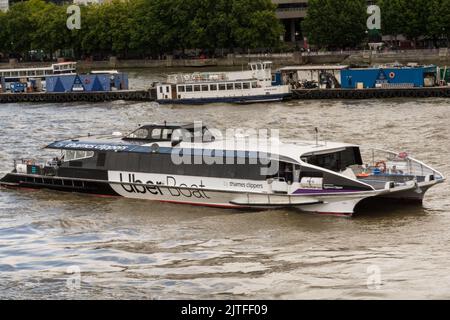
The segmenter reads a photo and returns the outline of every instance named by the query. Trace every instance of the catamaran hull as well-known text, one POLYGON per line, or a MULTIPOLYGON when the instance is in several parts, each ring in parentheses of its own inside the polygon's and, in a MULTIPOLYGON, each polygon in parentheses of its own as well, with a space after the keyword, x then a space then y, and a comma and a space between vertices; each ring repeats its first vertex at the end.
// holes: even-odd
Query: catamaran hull
POLYGON ((387 199, 398 200, 404 202, 413 202, 422 203, 426 192, 428 191, 428 189, 435 185, 435 181, 431 183, 423 183, 418 185, 417 188, 412 189, 395 193, 383 195, 382 197, 387 199))
POLYGON ((302 211, 329 214, 335 214, 350 215, 354 213, 356 205, 364 199, 372 197, 389 198, 405 200, 421 201, 426 191, 437 182, 429 182, 419 187, 395 190, 365 191, 357 191, 345 193, 336 193, 328 191, 323 193, 296 195, 262 193, 238 191, 216 190, 196 187, 194 188, 181 185, 154 185, 144 184, 139 181, 133 182, 110 180, 81 179, 66 177, 45 176, 11 173, 0 180, 0 186, 7 187, 43 189, 92 194, 106 196, 118 196, 135 199, 150 200, 164 202, 224 208, 245 209, 251 208, 256 209, 267 209, 291 207, 302 211))
POLYGON ((241 209, 267 209, 293 207, 308 212, 343 214, 352 214, 357 203, 368 196, 355 194, 347 195, 335 195, 331 194, 315 196, 297 196, 260 194, 254 193, 250 195, 246 192, 235 192, 216 190, 202 190, 198 188, 186 188, 175 186, 149 186, 141 184, 136 184, 91 180, 84 180, 72 178, 26 175, 10 173, 0 180, 0 186, 14 188, 46 189, 67 192, 73 192, 106 196, 120 196, 128 198, 204 206, 241 209))

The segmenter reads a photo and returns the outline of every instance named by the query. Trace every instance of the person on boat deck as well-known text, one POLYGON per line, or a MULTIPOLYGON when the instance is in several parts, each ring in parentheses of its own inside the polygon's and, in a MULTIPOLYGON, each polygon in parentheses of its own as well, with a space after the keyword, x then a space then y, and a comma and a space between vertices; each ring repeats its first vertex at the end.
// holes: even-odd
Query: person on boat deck
POLYGON ((292 169, 290 165, 287 165, 285 169, 284 175, 285 173, 285 179, 288 184, 292 183, 293 181, 293 173, 292 169))
POLYGON ((391 173, 394 174, 403 174, 403 171, 398 169, 397 169, 396 165, 392 165, 394 166, 391 168, 391 173))
POLYGON ((54 157, 52 160, 48 161, 47 165, 48 164, 50 166, 59 166, 61 165, 61 161, 58 157, 54 157))

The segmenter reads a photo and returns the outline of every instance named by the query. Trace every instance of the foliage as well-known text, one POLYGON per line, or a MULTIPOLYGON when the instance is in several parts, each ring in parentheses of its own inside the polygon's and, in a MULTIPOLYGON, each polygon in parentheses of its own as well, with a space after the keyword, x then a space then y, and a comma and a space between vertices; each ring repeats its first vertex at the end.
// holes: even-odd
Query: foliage
POLYGON ((356 47, 360 45, 366 36, 367 4, 366 0, 310 0, 308 4, 308 11, 307 16, 302 24, 310 43, 323 48, 335 48, 356 47))
POLYGON ((395 36, 401 34, 414 41, 417 41, 419 37, 424 36, 430 39, 435 40, 443 37, 450 38, 450 0, 378 0, 377 4, 380 5, 382 18, 382 33, 386 35, 391 35, 395 36))
POLYGON ((131 0, 125 1, 117 0, 99 5, 81 6, 81 30, 70 30, 66 29, 67 5, 60 6, 40 0, 32 0, 13 4, 7 13, 0 13, 0 52, 27 57, 31 50, 42 51, 51 56, 58 50, 71 50, 77 57, 95 55, 106 56, 111 54, 125 57, 130 54, 149 55, 171 54, 174 50, 197 49, 212 52, 217 48, 241 48, 245 49, 275 47, 279 45, 283 30, 275 15, 275 7, 270 0, 131 0))

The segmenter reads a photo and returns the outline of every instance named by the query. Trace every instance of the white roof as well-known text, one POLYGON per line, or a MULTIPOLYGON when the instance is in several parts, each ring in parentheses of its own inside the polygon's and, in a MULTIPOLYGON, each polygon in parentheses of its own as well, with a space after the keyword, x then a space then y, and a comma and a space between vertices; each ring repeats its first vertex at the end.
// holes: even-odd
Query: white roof
MULTIPOLYGON (((300 157, 306 155, 328 153, 349 147, 357 147, 357 145, 337 142, 330 142, 318 141, 317 145, 315 141, 308 141, 304 140, 284 142, 274 139, 259 141, 256 144, 248 145, 249 139, 244 137, 225 140, 216 140, 212 142, 203 142, 199 143, 193 142, 181 142, 176 148, 216 150, 223 150, 244 151, 269 153, 273 155, 277 155, 295 160, 296 162, 300 162, 300 157)), ((158 142, 158 145, 162 147, 171 147, 171 142, 168 141, 164 142, 158 142)), ((143 146, 151 146, 153 143, 146 144, 143 146)))
POLYGON ((94 74, 117 74, 119 73, 118 70, 93 70, 89 73, 94 74))
POLYGON ((31 71, 53 71, 55 67, 59 66, 68 65, 76 65, 76 62, 64 62, 60 63, 57 63, 47 67, 26 67, 20 68, 4 69, 0 69, 0 72, 12 72, 31 71))
MULTIPOLYGON (((288 158, 300 163, 300 157, 305 155, 329 153, 339 151, 349 147, 358 147, 358 145, 337 142, 319 141, 295 140, 283 142, 275 138, 259 140, 253 140, 248 137, 234 137, 226 139, 217 139, 212 142, 182 142, 175 147, 178 149, 182 148, 191 149, 244 151, 268 153, 274 156, 278 155, 281 158, 288 158)), ((92 142, 95 143, 111 143, 121 145, 129 143, 127 141, 123 141, 121 136, 113 135, 97 135, 99 136, 80 137, 79 141, 86 143, 92 142)), ((172 148, 171 141, 153 141, 142 145, 150 148, 155 142, 161 147, 172 148)))

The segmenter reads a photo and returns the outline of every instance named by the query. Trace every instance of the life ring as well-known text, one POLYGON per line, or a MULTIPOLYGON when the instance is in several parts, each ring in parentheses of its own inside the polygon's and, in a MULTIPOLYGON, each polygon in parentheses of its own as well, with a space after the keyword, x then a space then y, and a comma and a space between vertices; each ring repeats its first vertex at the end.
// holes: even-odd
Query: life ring
POLYGON ((390 72, 389 74, 389 78, 394 79, 396 75, 395 72, 390 72))
POLYGON ((404 152, 400 152, 398 155, 399 158, 402 159, 406 159, 408 157, 408 153, 404 152))
POLYGON ((375 168, 376 168, 380 169, 382 173, 385 173, 387 169, 387 166, 385 161, 379 161, 375 164, 375 168), (381 165, 381 169, 380 167, 381 165))

